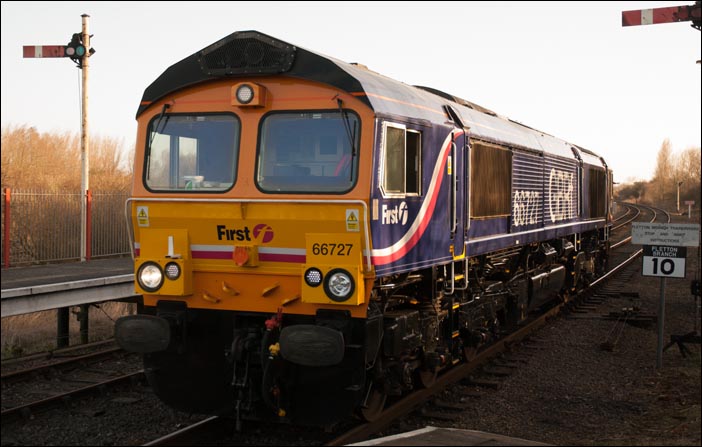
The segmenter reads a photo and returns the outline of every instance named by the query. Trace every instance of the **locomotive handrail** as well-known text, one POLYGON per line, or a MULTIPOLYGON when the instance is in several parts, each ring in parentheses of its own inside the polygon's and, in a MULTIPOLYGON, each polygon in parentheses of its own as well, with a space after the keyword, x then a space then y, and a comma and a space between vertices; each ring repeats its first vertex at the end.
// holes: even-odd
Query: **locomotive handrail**
POLYGON ((336 204, 354 204, 361 205, 363 209, 364 219, 364 230, 365 248, 363 252, 366 259, 367 270, 370 271, 372 267, 371 261, 370 240, 368 221, 368 212, 367 205, 364 201, 355 199, 343 200, 338 199, 334 200, 310 199, 287 199, 283 200, 267 199, 227 199, 219 198, 215 199, 207 198, 192 198, 152 197, 146 198, 133 197, 126 199, 125 206, 125 216, 127 223, 131 257, 134 259, 134 236, 131 218, 131 211, 130 202, 135 201, 160 202, 185 202, 208 203, 274 203, 278 202, 293 203, 336 204))

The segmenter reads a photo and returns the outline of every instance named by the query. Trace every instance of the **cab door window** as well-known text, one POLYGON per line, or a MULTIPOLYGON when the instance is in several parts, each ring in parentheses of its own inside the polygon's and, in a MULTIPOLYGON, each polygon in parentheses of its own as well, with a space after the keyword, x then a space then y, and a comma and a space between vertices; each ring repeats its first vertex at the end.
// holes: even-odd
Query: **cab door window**
POLYGON ((408 195, 421 195, 421 184, 422 180, 421 173, 421 133, 415 130, 406 129, 405 125, 394 123, 384 123, 384 129, 382 150, 381 189, 385 197, 404 197, 408 195))

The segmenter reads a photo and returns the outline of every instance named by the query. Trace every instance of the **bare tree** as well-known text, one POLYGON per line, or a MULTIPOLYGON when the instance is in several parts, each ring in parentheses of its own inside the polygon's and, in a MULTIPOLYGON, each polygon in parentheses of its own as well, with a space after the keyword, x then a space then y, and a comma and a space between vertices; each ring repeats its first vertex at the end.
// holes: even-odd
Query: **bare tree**
POLYGON ((676 165, 675 171, 677 181, 682 182, 680 192, 681 196, 681 200, 694 200, 699 201, 701 186, 702 153, 700 147, 691 147, 686 149, 677 156, 675 161, 676 165))
MULTIPOLYGON (((39 133, 34 127, 25 126, 7 127, 2 130, 2 186, 23 189, 40 189, 46 191, 80 191, 80 139, 77 134, 63 133, 39 133)), ((123 169, 130 164, 124 161, 125 154, 120 149, 122 142, 118 139, 93 136, 91 147, 90 183, 91 189, 122 191, 128 189, 132 174, 123 169)))
POLYGON ((670 207, 677 206, 677 200, 678 184, 680 184, 680 202, 691 200, 698 202, 702 189, 701 184, 702 152, 700 147, 690 147, 679 153, 672 153, 670 141, 665 139, 658 154, 654 177, 648 182, 638 182, 633 179, 627 183, 618 186, 616 192, 618 199, 623 201, 630 200, 670 207))
POLYGON ((652 181, 652 186, 657 193, 656 199, 661 203, 666 199, 665 194, 673 180, 673 171, 672 150, 670 141, 666 138, 663 142, 657 156, 657 160, 653 178, 652 181))
MULTIPOLYGON (((80 240, 76 229, 80 227, 81 205, 85 198, 81 191, 80 139, 78 135, 67 133, 41 133, 27 125, 2 128, 2 188, 12 188, 12 220, 10 224, 11 240, 7 247, 10 251, 14 263, 30 263, 72 258, 80 253, 80 240), (63 224, 57 226, 57 220, 63 224)), ((92 252, 94 256, 129 252, 128 241, 124 219, 124 201, 130 187, 132 175, 124 158, 128 155, 120 150, 121 143, 120 139, 91 136, 90 189, 93 193, 92 212, 93 231, 91 241, 92 252)))

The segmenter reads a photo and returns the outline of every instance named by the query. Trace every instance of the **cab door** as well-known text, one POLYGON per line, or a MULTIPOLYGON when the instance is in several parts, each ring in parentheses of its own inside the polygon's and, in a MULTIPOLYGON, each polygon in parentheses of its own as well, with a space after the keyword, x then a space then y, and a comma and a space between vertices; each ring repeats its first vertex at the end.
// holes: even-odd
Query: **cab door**
POLYGON ((448 192, 449 196, 448 201, 449 234, 451 242, 449 249, 455 258, 463 257, 465 253, 465 240, 468 228, 468 213, 469 181, 468 150, 469 146, 468 133, 459 115, 451 106, 446 106, 445 109, 455 126, 452 132, 451 146, 447 161, 447 175, 449 179, 448 192))

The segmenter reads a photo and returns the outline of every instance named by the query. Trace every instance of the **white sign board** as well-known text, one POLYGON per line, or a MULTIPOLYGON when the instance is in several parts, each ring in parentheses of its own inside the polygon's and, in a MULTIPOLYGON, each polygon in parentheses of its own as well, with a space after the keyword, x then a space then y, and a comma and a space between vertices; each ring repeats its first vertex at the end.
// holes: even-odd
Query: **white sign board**
POLYGON ((694 247, 699 246, 699 240, 700 224, 661 224, 636 222, 632 224, 632 244, 657 245, 694 247))
POLYGON ((653 276, 679 278, 685 278, 686 247, 643 245, 643 259, 642 276, 653 276))

